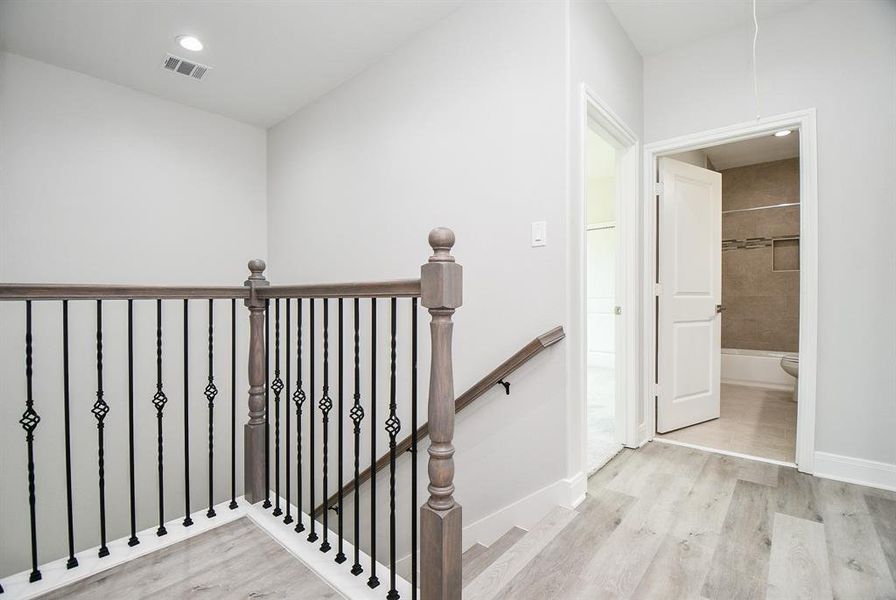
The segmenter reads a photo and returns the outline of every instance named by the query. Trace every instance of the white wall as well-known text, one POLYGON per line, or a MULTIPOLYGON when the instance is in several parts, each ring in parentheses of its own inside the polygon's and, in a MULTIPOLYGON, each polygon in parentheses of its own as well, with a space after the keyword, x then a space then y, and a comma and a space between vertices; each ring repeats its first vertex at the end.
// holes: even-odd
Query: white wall
MULTIPOLYGON (((415 277, 430 253, 426 237, 433 226, 450 226, 458 236, 454 254, 464 267, 464 306, 455 313, 455 390, 460 393, 534 337, 565 321, 565 153, 564 10, 556 3, 470 3, 421 34, 376 65, 269 131, 269 246, 273 281, 343 281, 415 277), (549 245, 542 248, 529 248, 530 221, 547 220, 549 245)), ((564 476, 564 356, 562 346, 544 354, 514 375, 511 397, 496 388, 459 417, 456 435, 457 496, 467 524, 564 476)), ((428 363, 421 361, 421 390, 426 390, 428 363)), ((427 336, 428 316, 421 315, 421 337, 427 336)), ((420 401, 425 416, 425 392, 420 401)))
MULTIPOLYGON (((893 57, 896 52, 896 5, 890 2, 835 3, 817 2, 760 23, 758 55, 762 114, 767 116, 812 107, 817 108, 819 249, 818 360, 816 446, 820 452, 896 464, 896 370, 896 313, 896 253, 891 239, 896 225, 896 204, 891 177, 896 147, 896 70, 893 57)), ((755 115, 750 74, 751 32, 744 29, 644 60, 645 136, 647 142, 751 120, 755 115)))
MULTIPOLYGON (((265 254, 265 131, 16 55, 2 54, 0 58, 0 281, 50 283, 239 284, 246 278, 246 260, 265 254)), ((61 386, 60 305, 56 302, 35 302, 35 406, 42 419, 35 434, 40 562, 66 554, 61 386)), ((0 303, 0 379, 6 392, 0 410, 0 437, 5 440, 1 465, 0 575, 25 569, 29 563, 25 442, 18 420, 24 409, 24 308, 22 303, 0 303)), ((71 303, 71 377, 77 550, 98 544, 95 421, 89 411, 95 399, 95 305, 89 301, 71 303)), ((127 533, 127 471, 125 302, 106 302, 104 318, 106 399, 112 408, 107 419, 107 499, 110 541, 127 533)), ((138 529, 149 526, 156 520, 155 411, 149 402, 155 390, 155 318, 153 302, 135 302, 138 529)), ((166 454, 167 518, 182 514, 182 303, 165 302, 166 454)), ((191 312, 191 363, 192 509, 199 509, 206 501, 205 401, 207 305, 194 300, 191 312)), ((216 501, 229 496, 229 305, 220 302, 216 310, 218 407, 215 422, 218 429, 216 501)), ((239 369, 236 389, 246 390, 243 369, 239 369)), ((245 322, 244 307, 238 307, 238 324, 245 322)))

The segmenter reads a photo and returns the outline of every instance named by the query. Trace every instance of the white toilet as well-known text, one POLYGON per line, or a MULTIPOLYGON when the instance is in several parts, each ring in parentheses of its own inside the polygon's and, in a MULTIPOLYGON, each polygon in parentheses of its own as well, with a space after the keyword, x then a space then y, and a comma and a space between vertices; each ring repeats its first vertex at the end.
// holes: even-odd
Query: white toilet
POLYGON ((796 353, 788 353, 783 356, 780 362, 781 368, 788 374, 797 379, 794 386, 793 397, 794 402, 798 402, 798 382, 799 360, 799 355, 796 353))

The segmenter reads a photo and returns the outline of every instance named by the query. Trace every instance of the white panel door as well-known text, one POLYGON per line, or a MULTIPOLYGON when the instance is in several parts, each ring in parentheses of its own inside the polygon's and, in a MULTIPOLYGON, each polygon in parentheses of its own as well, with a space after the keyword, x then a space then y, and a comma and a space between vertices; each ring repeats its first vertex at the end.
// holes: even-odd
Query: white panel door
POLYGON ((659 390, 657 409, 657 431, 661 433, 720 417, 721 319, 716 309, 721 301, 721 174, 668 158, 660 158, 659 173, 661 185, 659 231, 659 279, 660 283, 658 344, 659 390))

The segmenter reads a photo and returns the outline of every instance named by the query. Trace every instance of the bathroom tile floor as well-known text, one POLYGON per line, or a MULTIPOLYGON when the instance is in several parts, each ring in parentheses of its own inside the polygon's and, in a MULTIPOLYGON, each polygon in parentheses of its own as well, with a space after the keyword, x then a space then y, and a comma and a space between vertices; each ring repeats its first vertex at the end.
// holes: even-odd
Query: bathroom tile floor
POLYGON ((726 384, 721 384, 721 417, 717 419, 656 436, 660 438, 679 441, 719 450, 723 450, 788 462, 795 462, 795 451, 797 404, 793 401, 790 392, 726 384))

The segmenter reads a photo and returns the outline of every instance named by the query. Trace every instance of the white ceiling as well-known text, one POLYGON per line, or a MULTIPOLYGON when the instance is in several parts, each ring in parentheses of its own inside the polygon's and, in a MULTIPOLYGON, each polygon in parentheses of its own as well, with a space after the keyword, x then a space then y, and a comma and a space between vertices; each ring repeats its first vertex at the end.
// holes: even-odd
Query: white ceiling
POLYGON ((720 170, 791 158, 799 156, 799 131, 793 131, 790 135, 778 138, 772 135, 768 135, 737 142, 706 148, 705 152, 715 169, 720 170))
POLYGON ((458 8, 460 0, 417 1, 343 0, 336 2, 245 0, 234 1, 90 0, 3 0, 0 4, 0 48, 258 126, 269 127, 366 68, 412 36, 458 8), (161 69, 167 51, 215 67, 201 82, 161 69), (182 49, 175 43, 176 36, 186 34, 196 35, 206 47, 196 54, 182 49))
MULTIPOLYGON (((746 26, 752 27, 752 0, 608 0, 611 9, 638 50, 644 56, 655 55, 678 47, 682 47, 725 31, 746 26)), ((806 4, 813 0, 757 0, 757 14, 761 32, 762 20, 780 12, 806 4)))

